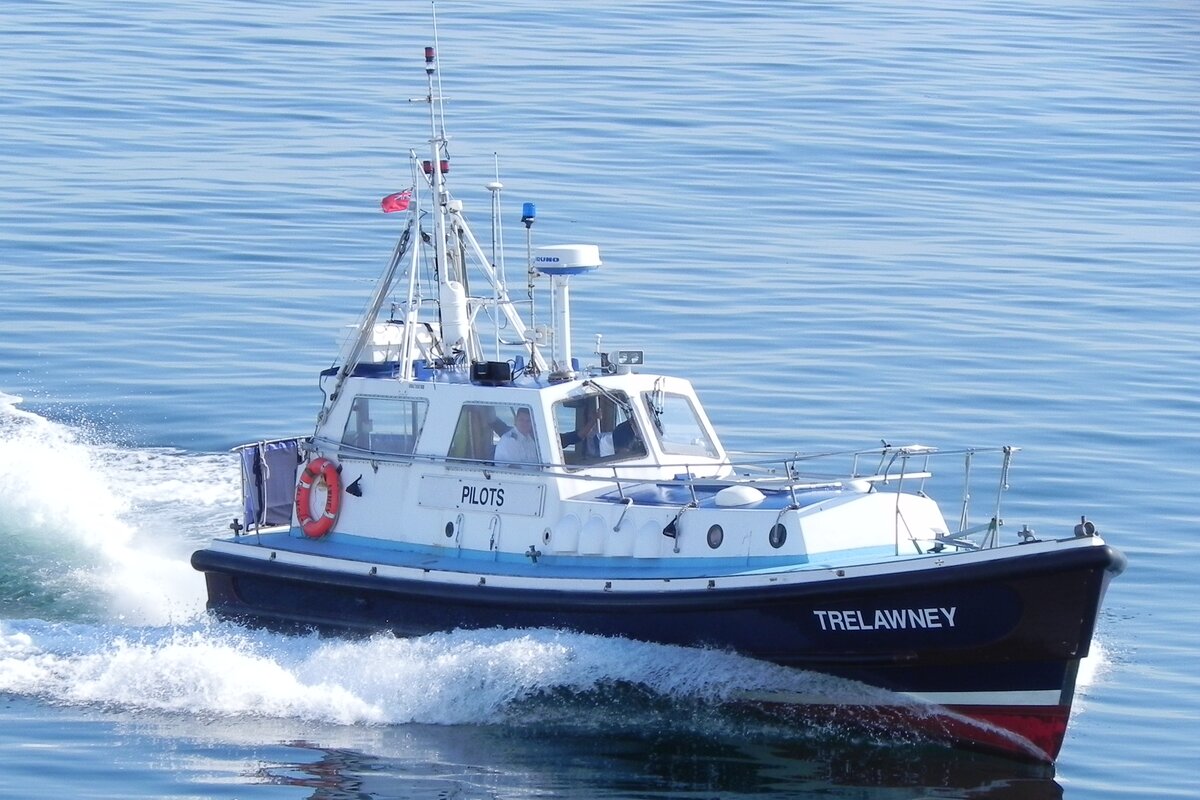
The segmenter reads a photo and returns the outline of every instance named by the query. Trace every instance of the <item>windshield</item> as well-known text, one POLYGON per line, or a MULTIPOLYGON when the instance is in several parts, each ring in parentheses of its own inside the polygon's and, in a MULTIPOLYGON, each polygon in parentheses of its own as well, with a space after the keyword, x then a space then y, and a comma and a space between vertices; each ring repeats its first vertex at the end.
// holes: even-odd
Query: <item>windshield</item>
POLYGON ((663 452, 668 454, 718 457, 718 451, 705 429, 690 398, 683 395, 660 392, 643 393, 643 400, 654 426, 663 452))
POLYGON ((566 399, 555 404, 553 412, 565 465, 586 465, 618 461, 645 456, 647 452, 640 429, 631 414, 632 407, 625 393, 607 391, 604 393, 566 399))

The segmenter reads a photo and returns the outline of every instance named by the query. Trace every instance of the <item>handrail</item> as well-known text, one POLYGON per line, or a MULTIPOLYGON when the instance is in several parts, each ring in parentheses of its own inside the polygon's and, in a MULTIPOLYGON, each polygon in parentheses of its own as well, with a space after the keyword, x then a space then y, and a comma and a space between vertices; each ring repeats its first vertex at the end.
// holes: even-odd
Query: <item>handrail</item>
POLYGON ((296 441, 300 445, 312 439, 307 434, 300 436, 293 436, 281 437, 272 439, 258 440, 241 444, 230 448, 229 452, 234 453, 238 453, 244 450, 256 447, 286 442, 296 441))
POLYGON ((909 481, 920 481, 923 493, 924 481, 934 476, 929 467, 931 460, 961 457, 963 489, 959 530, 937 537, 937 545, 986 549, 997 545, 1002 494, 1006 491, 1012 458, 1019 448, 1009 446, 960 448, 943 450, 923 446, 881 447, 819 453, 731 453, 732 458, 648 464, 602 463, 583 467, 554 464, 505 465, 487 461, 421 453, 384 453, 351 446, 330 438, 301 436, 250 442, 233 448, 233 452, 279 442, 296 441, 305 458, 319 452, 337 450, 341 458, 381 463, 441 465, 452 470, 476 470, 491 475, 521 476, 547 480, 565 480, 614 488, 624 503, 628 487, 644 484, 686 488, 690 496, 689 507, 698 507, 701 497, 731 486, 747 486, 770 492, 788 492, 792 499, 784 511, 800 508, 797 492, 854 489, 867 492, 878 491, 880 486, 892 486, 898 500, 909 481), (1001 454, 1000 479, 990 521, 969 528, 967 518, 973 465, 978 454, 1001 454), (813 467, 840 459, 852 461, 849 469, 836 472, 816 472, 813 467), (879 459, 879 468, 871 474, 860 474, 857 463, 867 455, 879 459), (964 538, 982 534, 981 541, 971 542, 964 538), (916 469, 910 469, 909 461, 920 459, 916 469), (752 456, 748 461, 737 456, 752 456))
POLYGON ((546 462, 515 465, 506 465, 487 460, 462 458, 422 453, 386 453, 358 447, 323 437, 312 437, 308 443, 311 449, 336 449, 344 455, 371 461, 399 463, 419 462, 446 465, 458 468, 477 468, 493 473, 524 475, 536 474, 587 482, 612 483, 647 480, 664 485, 695 486, 725 486, 742 485, 806 489, 841 486, 854 482, 886 484, 905 479, 929 479, 934 473, 923 465, 923 469, 891 471, 890 467, 901 457, 918 455, 926 461, 933 456, 952 456, 992 452, 1013 453, 1017 448, 970 448, 950 450, 923 449, 919 451, 902 448, 857 450, 804 455, 794 453, 776 454, 773 461, 761 453, 750 453, 760 457, 753 461, 719 460, 664 462, 651 464, 603 463, 588 466, 566 465, 546 462), (796 470, 797 463, 848 456, 877 455, 881 452, 898 455, 886 464, 887 469, 869 474, 841 473, 818 474, 796 470), (649 473, 671 471, 682 477, 660 478, 649 473), (711 471, 732 469, 734 474, 724 477, 713 476, 711 471), (762 469, 770 465, 777 469, 762 469), (591 474, 592 469, 603 474, 591 474))

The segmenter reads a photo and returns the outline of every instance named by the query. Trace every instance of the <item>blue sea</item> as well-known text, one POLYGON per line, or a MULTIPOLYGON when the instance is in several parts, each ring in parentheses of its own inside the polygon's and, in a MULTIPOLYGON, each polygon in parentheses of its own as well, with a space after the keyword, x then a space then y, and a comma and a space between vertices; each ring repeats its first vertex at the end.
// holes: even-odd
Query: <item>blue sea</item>
MULTIPOLYGON (((0 11, 0 797, 147 798, 1059 798, 1195 798, 1200 732, 1200 6, 1190 0, 968 2, 677 0, 438 2, 438 36, 455 189, 487 237, 488 181, 502 177, 509 272, 523 272, 522 202, 537 203, 536 243, 598 243, 605 267, 573 283, 576 349, 642 347, 651 368, 692 377, 728 447, 816 450, 893 443, 1020 446, 1005 505, 1006 529, 1063 535, 1085 513, 1131 563, 1109 592, 1059 763, 1037 768, 911 740, 900 732, 858 732, 745 718, 722 701, 755 667, 736 656, 544 630, 456 632, 409 640, 284 637, 206 618, 203 585, 187 558, 239 514, 234 444, 310 432, 321 397, 315 381, 363 307, 404 223, 379 211, 378 198, 410 185, 408 150, 428 140, 422 48, 434 42, 429 2, 177 0, 8 0, 0 11)), ((821 676, 795 673, 797 687, 821 692, 821 676)))

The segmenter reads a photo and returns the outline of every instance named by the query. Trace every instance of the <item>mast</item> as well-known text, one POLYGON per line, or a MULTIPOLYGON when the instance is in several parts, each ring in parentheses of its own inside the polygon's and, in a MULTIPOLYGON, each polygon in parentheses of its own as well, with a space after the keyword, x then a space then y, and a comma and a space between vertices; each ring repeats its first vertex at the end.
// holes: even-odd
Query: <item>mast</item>
MULTIPOLYGON (((500 196, 503 186, 499 178, 498 154, 494 153, 496 177, 494 181, 488 183, 486 187, 491 194, 491 257, 490 262, 493 268, 499 271, 500 282, 493 282, 493 307, 498 310, 500 303, 500 288, 505 282, 505 275, 502 242, 502 222, 500 196)), ((500 361, 500 347, 501 339, 498 328, 494 338, 495 360, 500 361)))
MULTIPOLYGON (((316 423, 319 431, 372 338, 379 315, 388 295, 404 281, 406 285, 402 336, 397 376, 402 381, 414 380, 420 310, 426 300, 433 300, 438 318, 438 345, 443 356, 452 356, 454 361, 431 366, 453 369, 485 358, 474 321, 479 310, 490 305, 496 327, 496 358, 500 360, 500 344, 528 346, 531 365, 538 373, 548 367, 547 361, 529 335, 529 329, 509 295, 503 273, 503 245, 500 236, 500 176, 486 187, 492 192, 493 244, 490 259, 472 232, 463 213, 463 202, 451 197, 446 180, 449 164, 442 90, 434 45, 424 48, 427 94, 422 98, 413 98, 411 102, 425 102, 429 108, 429 159, 419 162, 415 151, 410 151, 414 185, 408 198, 409 220, 385 271, 377 283, 371 301, 359 321, 351 343, 338 368, 316 423), (421 298, 418 279, 423 240, 433 246, 431 273, 437 289, 434 298, 421 298), (473 259, 492 289, 490 298, 468 296, 468 261, 473 259), (432 237, 426 238, 420 227, 423 198, 420 190, 422 173, 431 189, 428 207, 432 221, 432 237), (507 326, 517 341, 501 341, 500 329, 507 326)), ((565 286, 554 289, 559 309, 568 310, 565 286)), ((526 211, 531 214, 532 204, 526 204, 526 211)), ((569 337, 566 360, 569 364, 569 337)))
MULTIPOLYGON (((428 90, 427 100, 430 109, 431 157, 423 166, 432 190, 436 282, 439 288, 438 301, 443 349, 450 350, 461 342, 461 352, 472 362, 484 360, 484 354, 474 330, 474 314, 467 291, 466 258, 472 255, 492 288, 492 305, 498 315, 502 315, 518 339, 524 341, 527 327, 515 308, 495 258, 489 259, 468 225, 464 215, 461 201, 450 198, 445 176, 449 169, 444 117, 444 98, 440 90, 440 76, 434 47, 425 47, 425 56, 428 90)), ((536 347, 531 350, 531 361, 537 369, 546 369, 546 361, 536 347)), ((498 180, 487 187, 493 191, 494 204, 499 204, 498 189, 502 186, 498 180)), ((502 253, 498 264, 504 264, 502 253)))
POLYGON ((575 244, 543 246, 537 249, 533 262, 538 274, 549 275, 551 282, 553 333, 552 353, 553 367, 552 379, 564 380, 573 377, 569 280, 571 276, 589 273, 602 265, 598 247, 594 245, 575 244))
MULTIPOLYGON (((430 123, 430 141, 431 158, 423 166, 430 180, 432 195, 435 263, 434 267, 438 285, 438 312, 444 350, 461 352, 470 361, 480 360, 479 348, 472 335, 467 297, 465 268, 459 247, 450 248, 450 235, 459 233, 459 225, 447 225, 448 214, 459 212, 460 206, 456 203, 452 206, 445 184, 445 174, 449 168, 444 117, 443 98, 436 61, 436 49, 430 46, 425 48, 425 68, 427 76, 430 123)), ((456 244, 461 238, 455 235, 456 244)))

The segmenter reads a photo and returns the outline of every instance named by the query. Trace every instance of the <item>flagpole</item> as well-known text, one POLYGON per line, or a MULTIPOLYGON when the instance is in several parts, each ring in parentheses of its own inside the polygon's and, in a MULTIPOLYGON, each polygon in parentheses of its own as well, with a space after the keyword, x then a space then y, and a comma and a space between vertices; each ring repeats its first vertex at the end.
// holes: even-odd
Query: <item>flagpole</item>
MULTIPOLYGON (((403 331, 404 337, 401 356, 400 379, 406 381, 413 380, 413 355, 419 311, 419 304, 416 297, 417 277, 421 247, 419 242, 412 248, 408 274, 408 283, 403 331)), ((410 169, 413 181, 411 214, 419 240, 420 234, 420 211, 421 207, 418 176, 417 153, 410 149, 410 169)))

